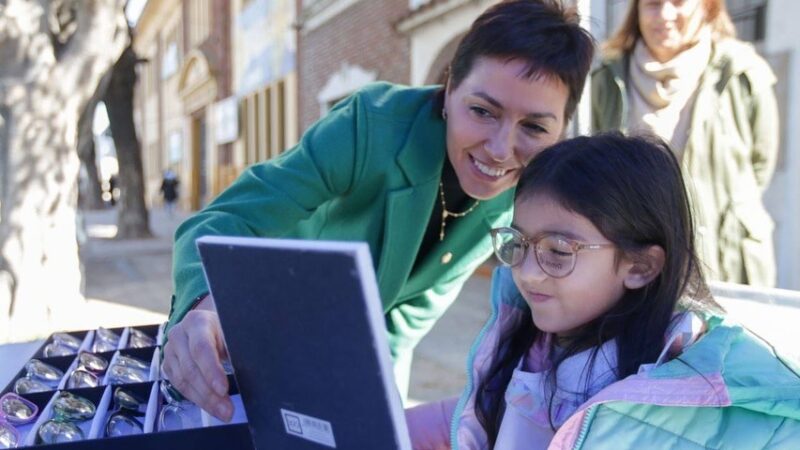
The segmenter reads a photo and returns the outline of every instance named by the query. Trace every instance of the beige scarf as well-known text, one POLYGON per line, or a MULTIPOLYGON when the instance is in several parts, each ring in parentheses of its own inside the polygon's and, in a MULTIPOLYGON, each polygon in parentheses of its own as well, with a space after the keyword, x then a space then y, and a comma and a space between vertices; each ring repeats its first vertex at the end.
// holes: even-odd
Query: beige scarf
POLYGON ((710 29, 700 31, 698 43, 666 62, 662 63, 656 60, 641 39, 636 43, 629 65, 630 88, 628 92, 629 105, 628 128, 631 132, 643 131, 655 133, 670 144, 680 159, 687 142, 692 108, 701 77, 710 59, 712 50, 710 29))

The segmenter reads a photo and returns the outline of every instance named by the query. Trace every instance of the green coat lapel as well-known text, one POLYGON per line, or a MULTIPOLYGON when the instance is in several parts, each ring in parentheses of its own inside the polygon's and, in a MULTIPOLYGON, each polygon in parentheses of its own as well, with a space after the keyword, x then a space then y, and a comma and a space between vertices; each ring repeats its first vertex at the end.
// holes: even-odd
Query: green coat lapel
POLYGON ((410 129, 408 140, 398 154, 396 162, 405 177, 407 187, 390 191, 387 195, 383 241, 377 275, 383 299, 396 299, 399 292, 408 279, 416 258, 417 252, 408 250, 419 248, 438 190, 438 186, 446 150, 446 128, 442 119, 432 112, 432 101, 421 109, 410 129))

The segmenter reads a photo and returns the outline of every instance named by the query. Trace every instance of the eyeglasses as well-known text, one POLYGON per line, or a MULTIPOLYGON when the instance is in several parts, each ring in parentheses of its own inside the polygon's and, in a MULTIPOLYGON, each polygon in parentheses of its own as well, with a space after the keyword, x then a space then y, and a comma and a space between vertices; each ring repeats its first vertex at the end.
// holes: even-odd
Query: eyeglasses
POLYGON ((140 348, 151 347, 156 345, 156 340, 143 332, 131 327, 128 348, 140 348))
POLYGON ((38 443, 45 444, 50 444, 83 440, 85 436, 84 432, 76 423, 91 419, 95 415, 96 407, 91 401, 83 397, 67 392, 63 391, 58 393, 53 403, 53 408, 54 416, 42 424, 37 431, 38 443))
POLYGON ((108 361, 101 357, 87 352, 81 352, 78 357, 78 364, 76 368, 69 376, 67 382, 67 388, 71 389, 87 387, 97 387, 100 383, 100 376, 105 372, 108 367, 108 361))
POLYGON ((536 260, 539 266, 544 273, 553 278, 563 278, 571 274, 575 267, 578 252, 582 250, 593 250, 611 247, 615 244, 587 244, 578 242, 557 234, 546 233, 530 238, 511 227, 502 227, 490 230, 496 257, 501 263, 507 266, 513 267, 522 263, 526 257, 529 247, 533 246, 536 260))
POLYGON ((143 426, 141 422, 137 417, 145 416, 140 410, 144 402, 128 391, 118 386, 114 391, 113 397, 115 406, 113 411, 106 422, 105 431, 105 435, 109 437, 124 436, 136 434, 141 434, 143 431, 143 426))
POLYGON ((190 401, 183 398, 167 379, 162 381, 159 387, 163 398, 166 403, 161 409, 159 413, 158 430, 163 431, 178 430, 198 427, 201 422, 200 408, 190 401))
POLYGON ((77 353, 82 343, 81 339, 67 333, 55 333, 52 338, 52 342, 48 343, 44 348, 43 353, 45 357, 64 356, 73 355, 77 353))
POLYGON ((33 403, 28 400, 13 393, 8 393, 0 397, 0 420, 3 420, 13 425, 22 425, 32 422, 36 417, 38 413, 38 407, 33 403))
POLYGON ((95 336, 92 348, 92 353, 101 353, 115 350, 119 347, 120 336, 108 329, 101 327, 95 331, 95 336))
POLYGON ((59 382, 64 375, 63 371, 53 366, 36 359, 32 359, 25 364, 26 373, 25 377, 18 379, 14 385, 14 393, 22 395, 37 392, 41 392, 53 390, 58 387, 59 382))
POLYGON ((38 407, 33 403, 13 393, 8 393, 0 397, 0 449, 16 448, 19 444, 20 436, 15 427, 21 425, 33 422, 38 414, 38 407))
POLYGON ((108 371, 108 384, 124 384, 144 382, 149 380, 150 365, 142 360, 129 356, 120 354, 114 363, 108 371))

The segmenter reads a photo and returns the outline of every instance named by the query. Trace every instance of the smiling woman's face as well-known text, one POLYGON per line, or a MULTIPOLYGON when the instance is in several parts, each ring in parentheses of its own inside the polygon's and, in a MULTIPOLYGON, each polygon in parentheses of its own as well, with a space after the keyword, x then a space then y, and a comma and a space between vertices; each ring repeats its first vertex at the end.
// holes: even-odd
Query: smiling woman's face
POLYGON ((445 108, 447 115, 447 150, 449 159, 456 172, 461 188, 470 196, 477 199, 490 199, 516 185, 522 168, 539 152, 558 141, 565 126, 565 109, 569 94, 567 86, 558 79, 545 76, 527 80, 523 75, 527 66, 524 62, 516 60, 507 61, 490 57, 481 57, 476 60, 470 73, 458 86, 446 91, 445 108))

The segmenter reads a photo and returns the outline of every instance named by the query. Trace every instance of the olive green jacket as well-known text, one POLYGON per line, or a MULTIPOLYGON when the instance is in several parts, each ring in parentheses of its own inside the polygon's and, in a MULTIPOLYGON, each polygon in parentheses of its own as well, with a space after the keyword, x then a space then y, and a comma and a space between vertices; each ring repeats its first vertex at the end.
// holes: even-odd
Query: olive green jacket
MULTIPOLYGON (((774 286, 776 278, 772 233, 774 225, 763 205, 761 197, 772 176, 778 154, 778 113, 773 87, 776 78, 768 65, 750 45, 734 40, 726 40, 714 44, 711 61, 702 76, 693 107, 688 140, 681 163, 693 205, 693 212, 697 226, 698 245, 708 278, 764 286, 774 286)), ((594 131, 626 130, 628 99, 626 91, 627 57, 605 60, 592 74, 592 119, 594 131)))
POLYGON ((491 200, 482 202, 467 216, 448 222, 445 240, 435 245, 424 259, 416 264, 418 250, 436 201, 446 152, 445 125, 435 101, 437 87, 411 88, 382 83, 369 86, 339 104, 305 133, 298 145, 277 158, 248 168, 234 183, 205 208, 182 224, 176 232, 173 272, 176 291, 170 315, 170 325, 180 321, 191 307, 194 299, 208 291, 194 240, 203 235, 259 236, 351 241, 365 241, 369 246, 379 286, 392 354, 395 359, 399 386, 403 393, 413 348, 455 298, 465 280, 491 253, 490 228, 510 223, 514 190, 509 190, 491 200))

